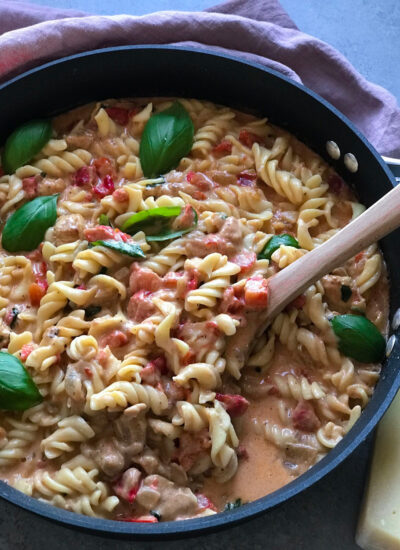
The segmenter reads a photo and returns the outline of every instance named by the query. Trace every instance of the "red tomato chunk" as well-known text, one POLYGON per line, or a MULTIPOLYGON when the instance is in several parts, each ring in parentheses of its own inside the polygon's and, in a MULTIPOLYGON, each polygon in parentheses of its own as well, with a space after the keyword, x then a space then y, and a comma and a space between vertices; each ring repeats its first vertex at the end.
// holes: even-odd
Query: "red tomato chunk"
POLYGON ((228 154, 226 155, 231 154, 232 150, 232 143, 228 140, 222 140, 220 143, 215 146, 214 145, 213 152, 215 153, 228 154))
POLYGON ((93 191, 99 198, 103 198, 111 194, 115 191, 115 187, 114 182, 111 176, 109 175, 105 175, 107 176, 104 176, 102 181, 98 183, 93 187, 93 191))
POLYGON ((232 262, 236 264, 241 267, 241 272, 247 272, 253 267, 255 263, 257 258, 255 253, 250 251, 245 251, 238 254, 231 259, 232 262))
POLYGON ((241 415, 245 413, 249 405, 249 401, 242 396, 238 394, 225 394, 217 393, 215 398, 226 405, 226 409, 228 413, 231 417, 236 417, 241 415))
POLYGON ((128 109, 121 108, 117 107, 109 107, 111 108, 106 108, 105 110, 110 118, 119 124, 123 126, 124 126, 128 123, 130 115, 130 113, 128 109))
POLYGON ((34 345, 30 344, 24 344, 21 349, 20 355, 21 361, 25 362, 28 357, 30 354, 34 349, 34 345))
POLYGON ((263 277, 259 276, 253 278, 249 278, 246 282, 245 287, 245 292, 244 297, 246 306, 253 308, 266 308, 268 303, 268 298, 269 294, 268 283, 263 277))
POLYGON ((245 129, 244 129, 240 131, 239 137, 239 141, 246 146, 250 148, 251 148, 254 143, 258 143, 262 142, 262 138, 259 136, 245 129))

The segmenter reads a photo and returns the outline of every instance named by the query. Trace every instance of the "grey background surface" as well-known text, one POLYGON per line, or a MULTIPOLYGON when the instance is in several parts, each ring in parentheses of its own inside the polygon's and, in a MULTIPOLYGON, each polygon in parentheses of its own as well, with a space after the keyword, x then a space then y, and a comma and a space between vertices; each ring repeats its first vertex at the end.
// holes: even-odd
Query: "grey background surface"
MULTIPOLYGON (((67 550, 78 548, 89 550, 104 550, 110 548, 142 550, 202 549, 305 550, 357 550, 354 535, 372 445, 370 438, 341 466, 312 488, 264 516, 235 528, 216 534, 184 541, 169 541, 145 543, 136 541, 116 541, 76 532, 48 522, 0 500, 0 550, 39 550, 48 549, 67 550)), ((370 80, 387 88, 400 100, 400 0, 330 0, 280 0, 300 29, 332 44, 348 57, 355 67, 370 80)), ((154 11, 170 9, 194 11, 213 6, 218 2, 211 0, 102 0, 36 0, 37 4, 78 9, 97 14, 109 14, 128 13, 138 15, 154 11)))

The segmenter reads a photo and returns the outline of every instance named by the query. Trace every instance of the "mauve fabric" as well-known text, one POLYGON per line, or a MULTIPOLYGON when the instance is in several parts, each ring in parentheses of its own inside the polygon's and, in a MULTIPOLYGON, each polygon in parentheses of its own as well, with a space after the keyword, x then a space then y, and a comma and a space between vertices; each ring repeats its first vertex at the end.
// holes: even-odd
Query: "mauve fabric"
POLYGON ((368 81, 356 71, 346 58, 331 46, 298 30, 277 0, 234 0, 214 7, 204 12, 180 12, 168 11, 139 16, 122 15, 114 16, 90 16, 77 11, 56 9, 22 2, 0 0, 0 52, 0 82, 10 78, 25 70, 50 60, 87 50, 118 45, 139 44, 162 44, 191 45, 226 53, 270 67, 309 87, 332 103, 355 123, 381 154, 400 157, 400 111, 395 98, 385 89, 368 81))

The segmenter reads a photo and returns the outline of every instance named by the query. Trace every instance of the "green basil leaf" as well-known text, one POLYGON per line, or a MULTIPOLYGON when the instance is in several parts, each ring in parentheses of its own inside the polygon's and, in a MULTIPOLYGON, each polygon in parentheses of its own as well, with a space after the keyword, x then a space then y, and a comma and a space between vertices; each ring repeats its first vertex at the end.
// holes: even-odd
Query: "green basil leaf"
POLYGON ((97 306, 93 305, 95 306, 88 306, 88 307, 84 309, 84 317, 86 321, 90 320, 102 310, 101 306, 97 306))
POLYGON ((165 178, 163 177, 159 177, 161 178, 151 179, 147 180, 146 187, 146 188, 150 188, 165 184, 166 182, 165 178))
POLYGON ((112 227, 111 221, 110 221, 108 216, 105 214, 100 214, 99 219, 99 224, 101 225, 108 226, 112 227))
POLYGON ((133 234, 142 229, 148 226, 153 226, 156 221, 166 222, 171 218, 178 216, 182 210, 180 206, 169 206, 167 207, 163 207, 140 211, 134 214, 123 223, 121 230, 130 234, 133 234))
POLYGON ((343 302, 347 302, 350 298, 352 295, 352 291, 350 287, 346 285, 341 285, 341 299, 343 302))
POLYGON ((139 245, 135 243, 130 243, 121 241, 111 240, 101 240, 95 241, 90 244, 93 246, 103 246, 118 252, 128 255, 132 257, 138 257, 145 258, 145 255, 139 245))
POLYGON ((198 216, 196 211, 192 206, 193 215, 194 213, 193 225, 189 227, 178 230, 167 230, 159 234, 153 235, 146 235, 146 240, 150 242, 159 242, 174 239, 182 236, 194 230, 197 225, 198 221, 198 216))
POLYGON ((55 195, 38 197, 26 203, 15 211, 8 219, 4 228, 2 236, 2 245, 4 249, 10 252, 16 252, 24 250, 28 251, 33 250, 41 243, 44 237, 46 230, 55 223, 57 216, 57 202, 58 194, 55 195))
POLYGON ((176 167, 181 159, 190 152, 193 142, 194 128, 193 123, 187 111, 179 102, 175 102, 171 107, 151 117, 146 124, 141 138, 139 154, 142 169, 145 176, 150 178, 158 176, 167 172, 176 167))
POLYGON ((194 229, 194 227, 191 227, 183 230, 173 231, 167 231, 163 233, 156 235, 146 235, 146 240, 150 242, 160 242, 177 238, 183 236, 183 235, 188 233, 194 229))
POLYGON ((8 174, 15 172, 20 167, 29 162, 45 145, 51 139, 52 129, 51 120, 33 120, 22 125, 13 132, 8 138, 5 144, 4 151, 2 157, 2 163, 4 171, 8 174))
POLYGON ((241 507, 243 503, 242 502, 241 498, 239 498, 235 500, 230 502, 227 502, 225 506, 223 511, 230 511, 237 508, 241 507))
POLYGON ((331 321, 334 332, 338 339, 338 349, 345 355, 363 363, 372 363, 379 362, 383 359, 385 352, 385 339, 373 323, 365 317, 351 314, 336 315, 331 321))
POLYGON ((284 234, 280 235, 276 235, 270 238, 261 253, 258 254, 258 259, 266 259, 270 260, 272 255, 281 245, 290 246, 297 248, 300 248, 298 241, 295 238, 288 234, 284 234))
POLYGON ((25 410, 41 402, 42 398, 37 387, 29 374, 19 359, 11 354, 4 352, 0 352, 0 409, 9 410, 25 410))

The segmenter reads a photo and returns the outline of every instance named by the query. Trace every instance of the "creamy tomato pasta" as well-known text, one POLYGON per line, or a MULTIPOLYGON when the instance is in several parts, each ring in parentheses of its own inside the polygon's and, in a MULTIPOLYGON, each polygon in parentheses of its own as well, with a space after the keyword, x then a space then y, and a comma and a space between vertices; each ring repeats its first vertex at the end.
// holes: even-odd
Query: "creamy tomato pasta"
POLYGON ((268 300, 268 279, 331 237, 363 210, 352 192, 330 166, 291 135, 263 120, 200 100, 150 100, 111 100, 82 107, 49 121, 37 121, 13 134, 5 146, 0 184, 0 210, 3 232, 0 266, 1 357, 0 383, 0 479, 29 495, 74 512, 126 521, 151 522, 177 520, 214 514, 258 498, 281 487, 311 467, 345 436, 365 408, 380 374, 379 355, 341 343, 336 323, 351 322, 357 332, 375 329, 374 338, 380 344, 388 319, 388 293, 384 262, 375 244, 314 284, 279 315, 261 338, 253 338, 268 300), (11 371, 20 373, 19 387, 7 387, 11 371))

